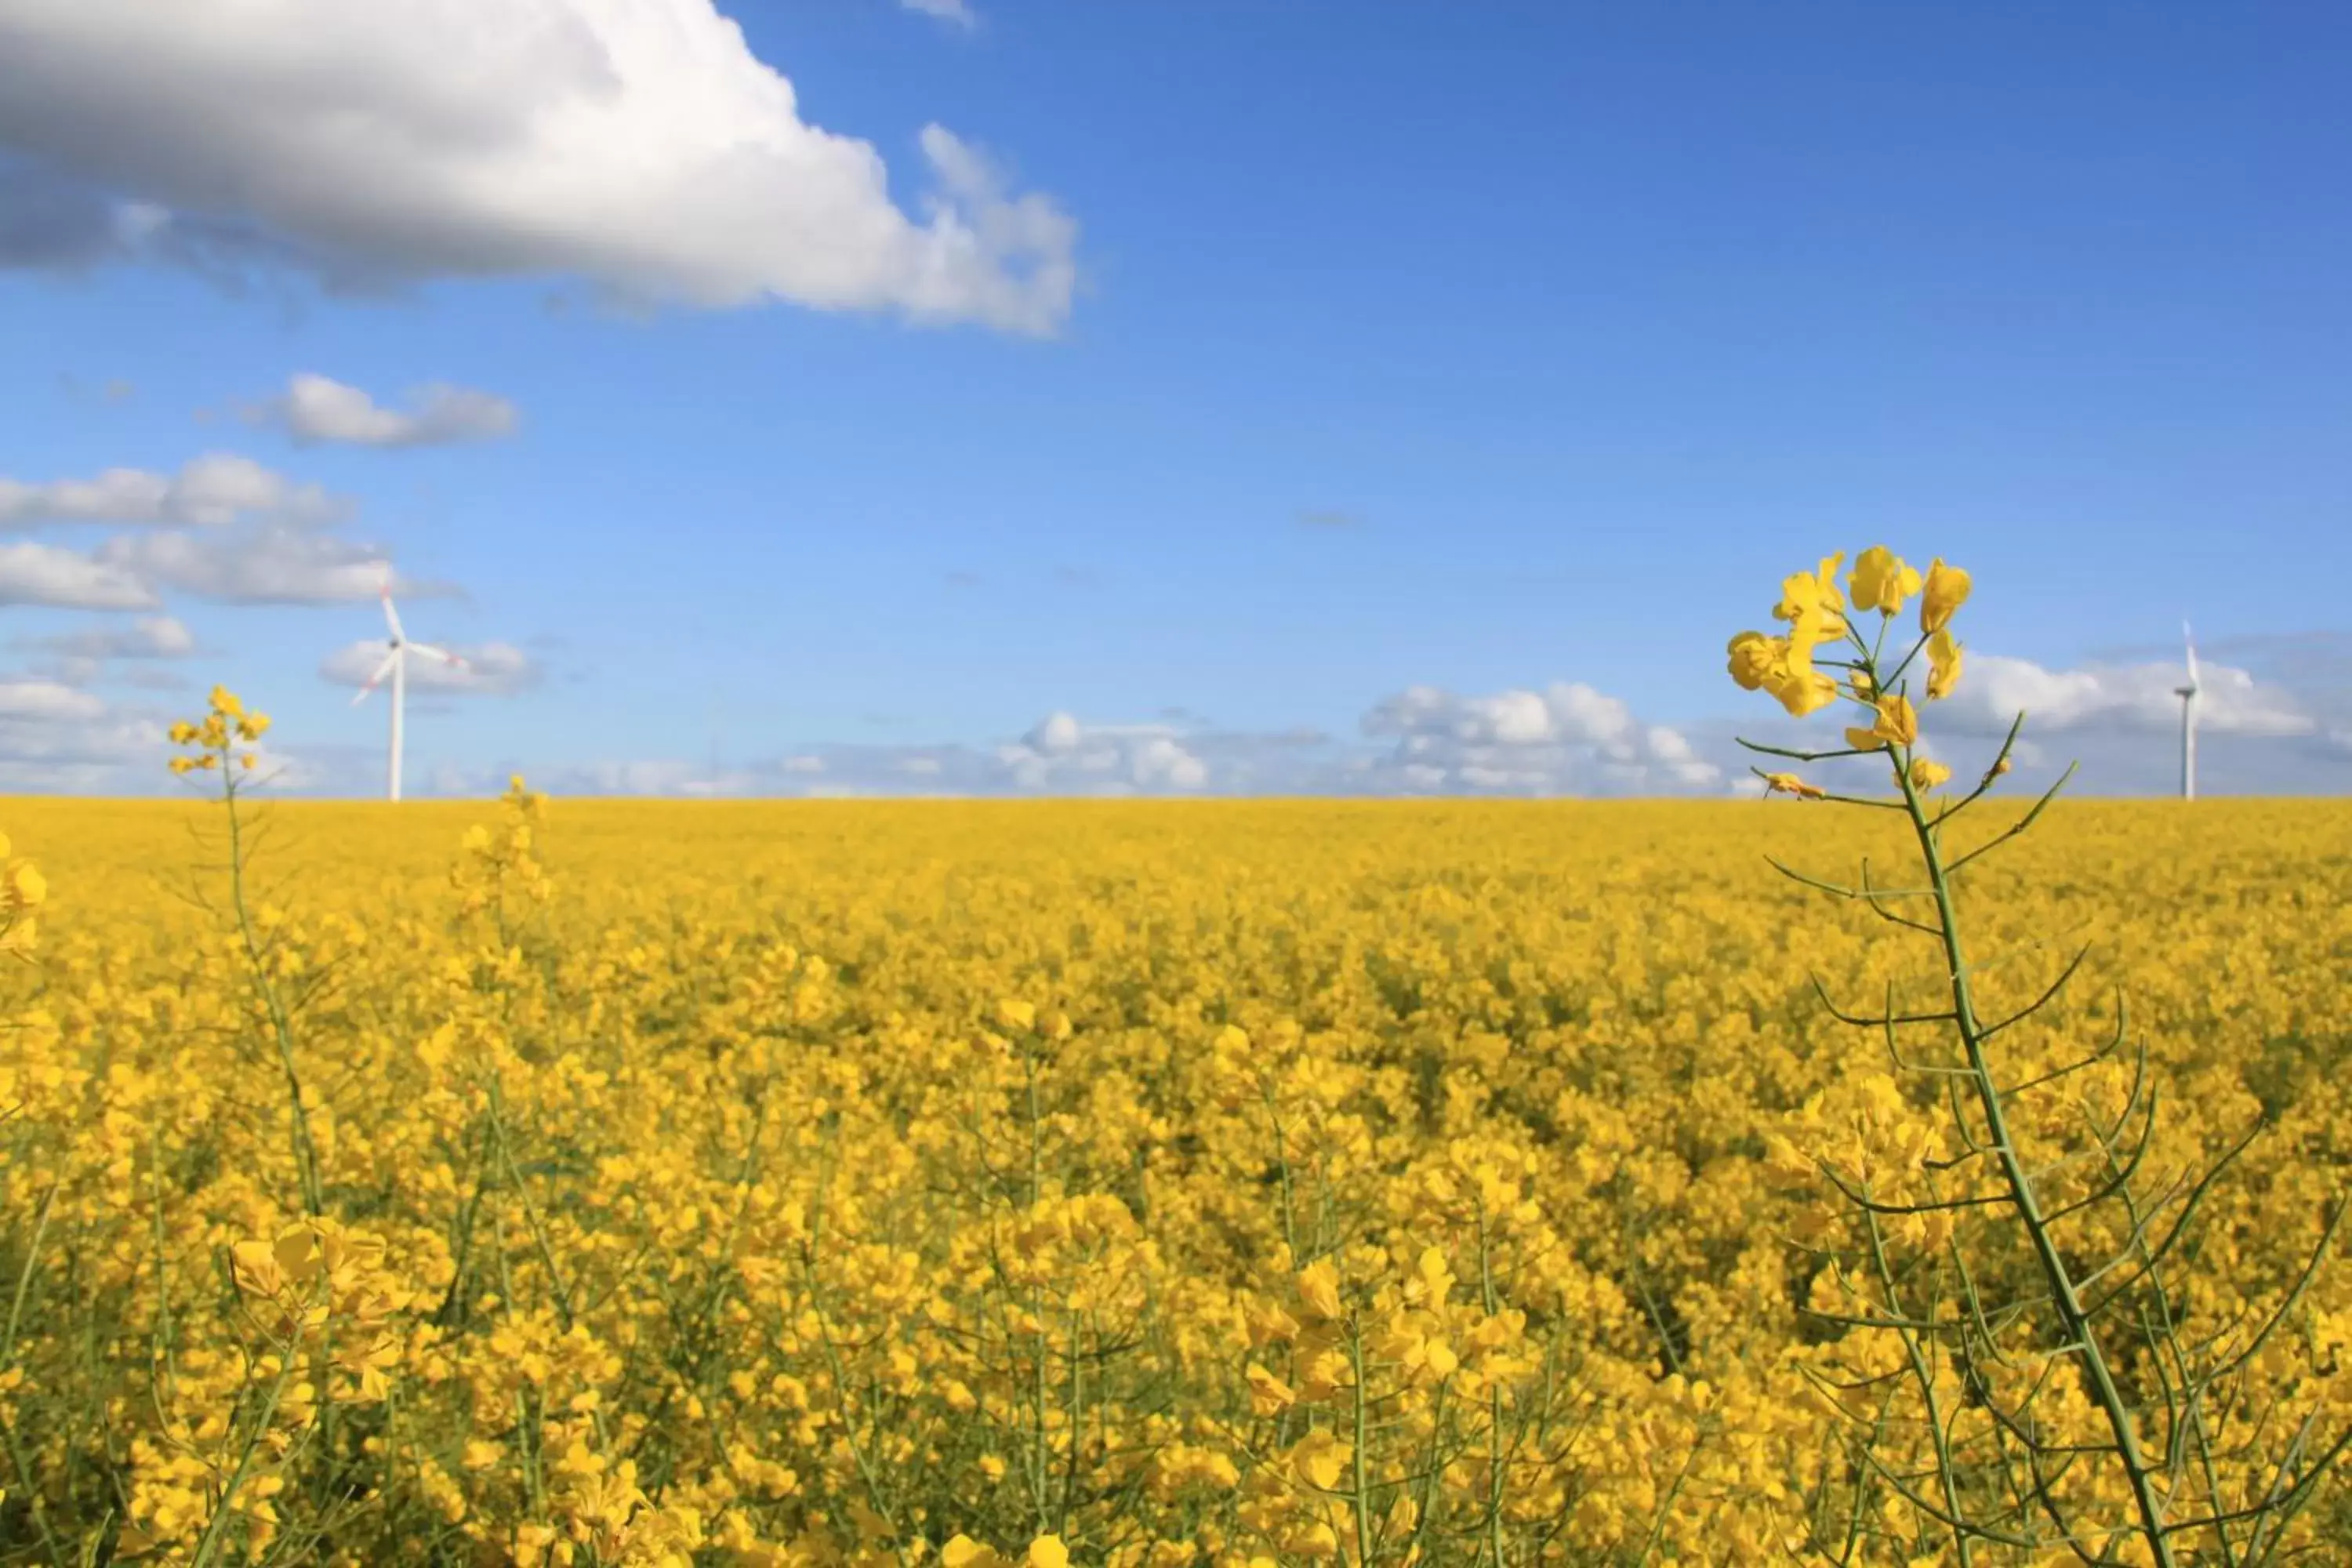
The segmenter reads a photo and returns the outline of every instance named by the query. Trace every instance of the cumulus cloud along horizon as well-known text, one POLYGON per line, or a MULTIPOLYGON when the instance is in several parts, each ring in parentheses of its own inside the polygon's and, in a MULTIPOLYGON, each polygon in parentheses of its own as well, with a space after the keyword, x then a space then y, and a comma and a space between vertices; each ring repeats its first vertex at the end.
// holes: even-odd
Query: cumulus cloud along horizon
POLYGON ((575 277, 624 300, 720 309, 772 300, 1049 335, 1066 319, 1076 281, 1076 224, 1050 196, 1015 193, 994 163, 942 125, 924 125, 916 139, 929 183, 913 216, 892 199, 886 160, 871 142, 804 121, 793 82, 753 55, 740 28, 707 0, 414 0, 395 7, 313 4, 311 0, 17 0, 0 10, 0 145, 18 156, 0 175, 0 264, 74 267, 143 258, 230 268, 243 261, 299 266, 341 286, 450 278, 575 277))
POLYGON ((1722 767, 1700 757, 1678 730, 1638 721, 1626 703, 1580 682, 1562 681, 1538 691, 1522 689, 1485 696, 1459 696, 1432 686, 1414 686, 1376 705, 1360 722, 1366 737, 1394 739, 1394 746, 1379 769, 1412 791, 1527 794, 1588 794, 1684 793, 1717 787, 1725 778, 1722 767))
MULTIPOLYGON (((1925 712, 1969 733, 2002 733, 2021 710, 2031 731, 2042 735, 2090 731, 2156 733, 2179 730, 2185 668, 2179 662, 2097 663, 2055 671, 2027 659, 1969 651, 1959 690, 1925 712)), ((2262 681, 2245 668, 2209 660, 2200 663, 2198 726, 2202 733, 2283 737, 2310 734, 2318 723, 2294 694, 2273 681, 2262 681)))
MULTIPOLYGON (((590 792, 673 795, 1105 797, 1266 795, 1320 795, 1705 794, 1721 787, 1725 773, 1675 730, 1638 721, 1624 703, 1574 682, 1546 689, 1463 699, 1429 686, 1408 689, 1371 707, 1360 721, 1363 740, 1350 742, 1303 725, 1265 731, 1221 730, 1169 721, 1090 722, 1067 710, 1052 710, 1016 738, 992 745, 859 743, 800 747, 761 762, 719 769, 680 759, 620 760, 541 771, 551 788, 583 785, 590 792)), ((446 774, 482 782, 505 776, 498 768, 446 774)))
POLYGON ((509 400, 484 391, 436 383, 415 389, 410 395, 414 409, 406 412, 380 405, 367 391, 314 373, 294 374, 284 394, 242 410, 247 422, 280 427, 299 446, 335 444, 394 449, 497 439, 513 434, 520 422, 518 409, 509 400))
POLYGON ((122 792, 156 793, 168 747, 164 722, 152 716, 118 710, 96 695, 55 680, 0 676, 0 789, 38 793, 111 794, 122 792))
MULTIPOLYGON (((1970 648, 1959 688, 1948 700, 1919 705, 1925 751, 1965 772, 1990 762, 2001 736, 2023 715, 2014 762, 2020 788, 2043 788, 2071 763, 2077 766, 2074 790, 2095 795, 2161 795, 2179 789, 2182 664, 2176 658, 2128 663, 2096 660, 2064 668, 1970 648)), ((2200 794, 2335 794, 2352 789, 2352 689, 2320 668, 2317 680, 2289 681, 2208 658, 2200 662, 2200 794)), ((1801 750, 1832 744, 1838 725, 1826 714, 1797 722, 1763 702, 1738 718, 1712 719, 1692 729, 1703 751, 1729 763, 1729 790, 1743 794, 1760 787, 1748 769, 1768 760, 1738 750, 1734 736, 1801 750)), ((1820 764, 1823 776, 1858 783, 1874 760, 1843 759, 1820 764)))
POLYGON ((296 481, 248 458, 216 451, 194 458, 171 475, 132 468, 110 468, 89 479, 27 481, 0 475, 0 528, 24 529, 60 523, 225 527, 242 522, 268 522, 295 527, 324 527, 351 516, 354 504, 314 483, 296 481))
MULTIPOLYGON (((1625 701, 1579 681, 1465 695, 1431 684, 1408 687, 1368 706, 1349 736, 1298 726, 1262 730, 1214 728, 1194 716, 1134 722, 1094 721, 1055 709, 1015 737, 992 743, 803 744, 730 765, 670 757, 622 757, 545 765, 525 755, 502 758, 493 766, 425 757, 421 793, 494 795, 515 769, 560 794, 686 796, 1105 796, 1266 795, 1717 796, 1756 790, 1733 734, 1771 742, 1824 742, 1826 720, 1801 725, 1764 713, 1671 727, 1643 719, 1625 701)), ((2078 785, 2087 794, 2167 794, 2178 786, 2177 705, 2164 665, 2048 669, 2024 660, 1973 653, 1960 693, 1925 709, 1932 750, 1963 767, 1986 761, 2016 699, 2032 708, 2015 788, 2030 792, 2072 758, 2084 763, 2078 785)), ((141 793, 160 788, 161 729, 147 714, 113 706, 71 680, 28 671, 0 678, 0 787, 141 793)), ((2321 792, 2352 787, 2352 731, 2285 689, 2226 666, 2209 666, 2203 676, 2211 700, 2200 782, 2209 793, 2321 792)), ((412 698, 519 695, 544 684, 547 671, 520 647, 497 641, 446 645, 470 662, 465 672, 420 658, 409 666, 412 698)), ((173 616, 152 616, 20 644, 78 658, 160 660, 182 657, 194 635, 173 616)), ((299 762, 278 783, 290 792, 372 796, 380 787, 380 752, 286 736, 299 762)), ((319 670, 328 683, 357 689, 382 662, 385 643, 364 638, 329 653, 319 670)), ((5 599, 9 549, 0 544, 0 599, 5 599)))

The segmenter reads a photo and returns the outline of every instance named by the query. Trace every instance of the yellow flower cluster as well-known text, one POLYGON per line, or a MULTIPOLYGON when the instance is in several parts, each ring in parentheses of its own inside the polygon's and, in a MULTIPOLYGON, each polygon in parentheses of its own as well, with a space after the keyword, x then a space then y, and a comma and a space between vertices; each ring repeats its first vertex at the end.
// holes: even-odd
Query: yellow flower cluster
MULTIPOLYGON (((1916 1005, 1944 977, 1888 951, 1869 914, 1765 889, 1743 867, 1811 842, 1819 817, 1743 804, 583 804, 552 809, 518 784, 499 806, 278 805, 277 890, 242 926, 152 889, 219 804, 16 803, 76 911, 5 973, 0 1138, 0 1537, 44 1561, 236 1563, 1269 1568, 1290 1564, 1736 1564, 1820 1556, 1890 1568, 1953 1560, 1933 1518, 1833 1439, 1832 1410, 1870 1411, 1893 1371, 1864 1279, 1818 1249, 1834 1178, 1889 1195, 1928 1192, 1955 1149, 1936 1112, 1821 1019, 1810 984, 1916 1005)), ((2322 1226, 2352 1120, 2336 1024, 2352 917, 2344 807, 2217 802, 2191 826, 2160 804, 2068 806, 2063 836, 2021 842, 1983 940, 2017 950, 1979 979, 1992 1016, 2039 995, 2065 963, 2050 929, 2099 937, 2085 1002, 2009 1037, 2021 1085, 2115 1018, 2108 982, 2128 986, 2171 1103, 2197 1108, 2153 1164, 2187 1169, 2266 1116, 2274 1126, 2207 1205, 2182 1315, 2213 1335, 2285 1300, 2322 1226)), ((2267 1431, 2330 1430, 2352 1411, 2352 1281, 2326 1270, 2242 1377, 2267 1431)), ((2124 1087, 2096 1074, 2021 1094, 2018 1119, 2056 1205, 2095 1188, 2078 1130, 2124 1087)), ((2050 1345, 2004 1366, 1932 1369, 1961 1438, 1993 1442, 1970 1393, 2074 1376, 2050 1345)), ((2232 1469, 2172 1477, 2178 1518, 2227 1513, 2276 1478, 2252 1455, 2232 1469)), ((2275 1560, 2323 1561, 2352 1531, 2345 1497, 2330 1490, 2286 1527, 2275 1560)), ((1934 1434, 1891 1420, 1874 1456, 1895 1477, 1920 1474, 1934 1434)), ((2049 1479, 2070 1509, 2120 1518, 2089 1465, 2049 1479)), ((1874 564, 1846 603, 1885 611, 1910 579, 1874 564)), ((1990 1302, 2030 1279, 2030 1258, 1993 1257, 1978 1286, 1990 1302)), ((2073 1391, 2042 1406, 2060 1436, 2098 1434, 2073 1391)), ((1810 574, 1792 626, 1850 613, 1810 574)), ((1887 1242, 1932 1255, 1951 1221, 1926 1215, 1887 1242)), ((1853 840, 1891 861, 1902 838, 1877 813, 1853 840)), ((1982 1542, 1976 1563, 2074 1561, 1982 1542)), ((2154 1408, 2164 1370, 2140 1362, 2122 1373, 2154 1408)))
POLYGON ((247 710, 238 696, 217 685, 210 692, 206 713, 197 721, 174 722, 168 732, 171 743, 184 750, 169 761, 170 771, 179 774, 235 769, 250 771, 258 764, 258 754, 249 749, 268 729, 271 721, 268 714, 247 710))
MULTIPOLYGON (((1728 645, 1730 674, 1744 689, 1766 689, 1793 716, 1805 717, 1834 702, 1841 694, 1840 680, 1816 665, 1815 654, 1822 646, 1851 640, 1866 648, 1847 613, 1847 600, 1836 584, 1836 574, 1843 559, 1843 552, 1822 559, 1817 572, 1789 576, 1773 616, 1790 624, 1787 632, 1774 637, 1750 630, 1738 633, 1728 645)), ((1881 545, 1860 554, 1848 583, 1855 612, 1892 618, 1913 595, 1920 595, 1919 626, 1931 656, 1930 698, 1947 696, 1958 679, 1962 653, 1947 628, 1971 589, 1969 574, 1936 559, 1925 577, 1881 545)), ((1906 721, 1882 709, 1872 729, 1885 744, 1906 721)), ((1867 706, 1880 702, 1868 682, 1848 679, 1843 692, 1867 706)), ((1831 668, 1855 668, 1849 661, 1832 660, 1831 668)))
POLYGON ((5 834, 0 834, 0 952, 27 953, 35 947, 37 932, 38 911, 47 900, 47 889, 46 879, 32 860, 11 857, 11 845, 5 834))
MULTIPOLYGON (((1787 577, 1774 616, 1790 624, 1783 636, 1743 630, 1728 644, 1730 675, 1743 689, 1763 689, 1794 717, 1804 718, 1843 698, 1864 710, 1870 721, 1845 728, 1846 745, 1853 752, 1890 752, 1909 788, 1922 794, 1939 788, 1951 779, 1948 764, 1913 752, 1920 736, 1919 717, 1902 677, 1922 654, 1927 660, 1924 699, 1943 700, 1958 687, 1965 652, 1948 626, 1972 590, 1970 574, 1937 558, 1924 575, 1882 545, 1859 553, 1843 594, 1836 581, 1843 552, 1822 558, 1817 570, 1787 577), (1918 597, 1918 640, 1885 675, 1879 663, 1893 620, 1914 595, 1918 597), (1876 615, 1881 618, 1874 637, 1866 637, 1849 614, 1849 593, 1853 615, 1876 615), (1819 660, 1816 654, 1828 644, 1843 645, 1851 657, 1819 660)), ((1761 772, 1767 791, 1805 799, 1827 799, 1828 792, 1790 772, 1761 772)), ((2006 752, 1995 766, 2007 772, 2006 752)))

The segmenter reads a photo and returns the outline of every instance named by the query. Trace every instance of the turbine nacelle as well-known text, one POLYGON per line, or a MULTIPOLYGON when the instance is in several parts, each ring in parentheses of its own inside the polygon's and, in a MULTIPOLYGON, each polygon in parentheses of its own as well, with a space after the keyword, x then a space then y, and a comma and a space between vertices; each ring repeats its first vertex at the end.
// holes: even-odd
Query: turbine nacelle
POLYGON ((2196 719, 2200 689, 2200 675, 2191 628, 2184 619, 2183 627, 2187 683, 2173 689, 2182 702, 2181 794, 2184 800, 2194 800, 2196 787, 2196 719))

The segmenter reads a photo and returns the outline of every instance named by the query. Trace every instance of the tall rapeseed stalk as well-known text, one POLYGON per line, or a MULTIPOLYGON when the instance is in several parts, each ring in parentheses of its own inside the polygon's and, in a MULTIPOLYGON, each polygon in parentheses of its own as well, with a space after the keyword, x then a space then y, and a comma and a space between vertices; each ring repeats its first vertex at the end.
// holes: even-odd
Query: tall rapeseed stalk
POLYGON ((1880 546, 1862 552, 1841 592, 1838 554, 1787 579, 1774 614, 1784 633, 1741 632, 1729 645, 1731 677, 1801 718, 1842 703, 1860 710, 1839 747, 1812 751, 1745 743, 1759 752, 1808 763, 1862 758, 1892 794, 1838 794, 1793 773, 1757 771, 1768 792, 1892 815, 1916 858, 1914 885, 1834 884, 1782 866, 1784 874, 1928 939, 1941 960, 1934 1006, 1832 1014, 1882 1034, 1893 1070, 1811 1106, 1815 1148, 1777 1144, 1775 1164, 1834 1188, 1849 1221, 1814 1285, 1812 1316, 1844 1341, 1811 1373, 1825 1402, 1854 1423, 1853 1498, 1840 1529, 1818 1533, 1813 1546, 1841 1563, 1916 1550, 1929 1561, 2253 1565, 2290 1551, 2290 1529, 2352 1436, 2317 1432, 2311 1396, 2264 1355, 2282 1337, 2344 1213, 2337 1204, 2319 1247, 2282 1298, 2225 1322, 2194 1321, 2183 1258, 2200 1203, 2255 1133, 2234 1139, 2217 1160, 2177 1161, 2158 1133, 2158 1074, 2122 1023, 2105 1043, 2047 1065, 2002 1037, 2051 1005, 2084 960, 2080 954, 2040 997, 2004 1017, 1988 1016, 1962 915, 1962 876, 2036 823, 2072 770, 2005 829, 1961 848, 1955 827, 2010 773, 2022 714, 1971 788, 1953 799, 1950 766, 1927 752, 1921 710, 1958 688, 1965 656, 1950 627, 1972 587, 1969 574, 1937 559, 1924 575, 1880 546), (1927 1056, 1904 1042, 1926 1030, 1944 1042, 1927 1056), (1916 634, 1895 619, 1916 595, 1916 634))

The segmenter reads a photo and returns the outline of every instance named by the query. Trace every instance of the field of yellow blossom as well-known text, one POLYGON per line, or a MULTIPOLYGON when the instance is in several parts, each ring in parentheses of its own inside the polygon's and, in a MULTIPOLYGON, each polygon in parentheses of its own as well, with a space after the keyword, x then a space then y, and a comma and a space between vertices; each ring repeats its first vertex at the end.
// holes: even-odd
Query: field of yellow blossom
MULTIPOLYGON (((1933 1140, 1939 1123, 1878 1035, 1836 1023, 1812 988, 1852 1006, 1934 998, 1933 954, 1765 865, 1901 864, 1902 835, 1863 814, 1788 803, 566 804, 515 792, 503 804, 309 805, 208 802, 5 802, 0 824, 46 878, 37 942, 1 972, 0 1563, 1373 1564, 1944 1563, 1953 1543, 1900 1489, 1902 1433, 1859 1459, 1824 1388, 1878 1354, 1842 1324, 1817 1240, 1834 1209, 1795 1151, 1870 1160, 1933 1140)), ((2179 1314, 2212 1332, 2287 1300, 2321 1237, 2352 1146, 2352 807, 2339 802, 2060 803, 1967 889, 1988 1016, 2031 1002, 2089 944, 2066 999, 2003 1041, 2028 1066, 2114 1030, 2122 997, 2167 1105, 2161 1163, 2187 1167, 2267 1125, 2204 1204, 2179 1314)), ((2352 1272, 2326 1268, 2305 1284, 2242 1394, 2281 1440, 2352 1419, 2352 1272)), ((2332 1489, 2297 1516, 2267 1561, 2352 1562, 2352 1508, 2332 1489)), ((2199 1482, 2221 1499, 2275 1484, 2253 1470, 2199 1482)), ((1956 1408, 1974 1373, 1942 1368, 1956 1408)))

